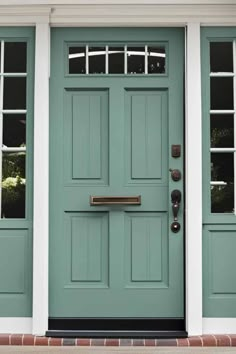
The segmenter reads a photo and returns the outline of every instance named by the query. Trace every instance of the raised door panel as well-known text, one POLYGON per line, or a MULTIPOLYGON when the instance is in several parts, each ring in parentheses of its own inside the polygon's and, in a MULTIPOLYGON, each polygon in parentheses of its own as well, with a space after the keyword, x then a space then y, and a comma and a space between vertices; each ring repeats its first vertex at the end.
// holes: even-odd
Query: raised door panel
POLYGON ((64 236, 67 252, 68 265, 67 268, 66 283, 65 287, 80 287, 84 288, 89 287, 103 287, 108 285, 108 269, 109 265, 108 244, 108 213, 92 213, 69 213, 65 215, 65 231, 64 236))
POLYGON ((65 137, 65 142, 64 146, 65 154, 65 164, 66 168, 64 172, 66 177, 66 182, 80 184, 108 184, 108 91, 104 90, 67 90, 65 99, 67 103, 64 119, 65 137))
POLYGON ((126 90, 125 95, 125 121, 126 127, 125 133, 126 149, 127 153, 126 158, 126 177, 129 184, 138 183, 161 183, 166 182, 167 150, 167 92, 158 90, 147 90, 143 91, 137 90, 126 90))

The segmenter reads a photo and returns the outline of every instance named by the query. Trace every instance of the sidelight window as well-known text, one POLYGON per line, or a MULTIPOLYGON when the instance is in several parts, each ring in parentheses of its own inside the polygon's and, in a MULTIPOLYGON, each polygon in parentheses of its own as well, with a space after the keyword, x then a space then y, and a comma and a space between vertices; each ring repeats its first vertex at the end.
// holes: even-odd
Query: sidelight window
POLYGON ((99 46, 79 45, 68 46, 69 74, 148 74, 166 74, 166 48, 162 45, 130 45, 132 44, 124 45, 119 45, 114 45, 99 46))
POLYGON ((211 180, 210 184, 211 192, 211 212, 216 213, 235 213, 236 194, 235 189, 236 145, 236 53, 236 41, 215 41, 210 42, 210 142, 211 164, 211 180))
POLYGON ((1 41, 0 50, 0 142, 1 146, 0 159, 1 168, 0 171, 1 177, 0 200, 0 212, 1 218, 25 218, 26 182, 26 135, 27 113, 26 93, 27 87, 27 46, 26 42, 13 42, 7 41, 1 41))

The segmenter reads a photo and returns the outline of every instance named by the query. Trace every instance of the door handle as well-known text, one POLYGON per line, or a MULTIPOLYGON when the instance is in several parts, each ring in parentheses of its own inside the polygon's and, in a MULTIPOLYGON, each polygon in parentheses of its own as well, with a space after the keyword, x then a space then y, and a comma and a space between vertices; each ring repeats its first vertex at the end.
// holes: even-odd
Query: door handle
POLYGON ((140 195, 138 196, 90 196, 90 204, 91 206, 100 205, 141 205, 141 197, 140 195))
POLYGON ((173 190, 171 194, 172 208, 174 219, 174 221, 178 221, 178 214, 180 206, 181 198, 181 192, 178 190, 173 190))
POLYGON ((171 194, 172 208, 174 219, 174 220, 171 225, 171 228, 172 232, 176 233, 179 232, 179 231, 181 227, 179 222, 178 221, 178 214, 180 206, 181 198, 181 192, 178 190, 173 190, 171 194))

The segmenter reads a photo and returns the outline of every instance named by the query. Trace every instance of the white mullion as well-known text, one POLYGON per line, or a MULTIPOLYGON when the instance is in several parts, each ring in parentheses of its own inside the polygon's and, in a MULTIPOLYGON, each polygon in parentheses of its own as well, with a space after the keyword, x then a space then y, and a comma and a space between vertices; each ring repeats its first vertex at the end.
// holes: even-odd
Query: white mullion
POLYGON ((16 152, 26 152, 26 147, 2 147, 2 152, 9 152, 7 153, 16 152))
POLYGON ((145 45, 145 74, 148 74, 148 47, 149 46, 145 45))
POLYGON ((216 152, 220 153, 227 152, 234 152, 232 153, 236 152, 236 147, 232 147, 234 148, 210 148, 210 152, 216 152))
POLYGON ((89 52, 88 45, 86 45, 86 55, 85 53, 86 61, 86 74, 89 74, 89 56, 88 58, 89 52))
POLYGON ((227 182, 221 181, 211 181, 210 184, 212 186, 223 186, 227 185, 227 182))
MULTIPOLYGON (((236 149, 236 112, 235 114, 236 108, 236 40, 234 40, 233 43, 233 67, 234 75, 233 82, 234 100, 234 146, 236 149)), ((234 213, 236 216, 236 151, 235 149, 234 156, 234 213)))
POLYGON ((105 53, 106 51, 105 58, 105 73, 108 74, 109 72, 109 68, 108 53, 108 45, 106 45, 105 48, 105 53))
POLYGON ((124 48, 124 74, 127 74, 128 71, 127 66, 128 68, 127 61, 127 45, 125 45, 124 48))
POLYGON ((211 72, 210 75, 210 77, 234 77, 234 73, 228 72, 216 72, 218 73, 211 72))
POLYGON ((231 110, 210 110, 210 114, 235 114, 235 109, 231 110))
POLYGON ((1 73, 2 76, 7 77, 27 77, 27 73, 1 73))
POLYGON ((4 81, 4 76, 3 78, 4 70, 4 41, 1 41, 1 66, 0 70, 1 74, 0 91, 0 217, 1 219, 2 205, 2 154, 3 136, 3 101, 4 81))
POLYGON ((7 114, 26 114, 27 112, 27 110, 17 110, 19 109, 12 110, 4 110, 3 108, 2 113, 7 114))

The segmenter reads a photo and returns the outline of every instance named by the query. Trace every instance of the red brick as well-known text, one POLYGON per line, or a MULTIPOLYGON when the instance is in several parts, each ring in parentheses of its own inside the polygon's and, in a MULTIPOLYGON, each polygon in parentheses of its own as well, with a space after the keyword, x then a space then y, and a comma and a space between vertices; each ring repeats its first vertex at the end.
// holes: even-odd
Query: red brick
POLYGON ((133 339, 133 346, 144 346, 144 340, 142 339, 133 339))
POLYGON ((34 341, 35 337, 32 335, 28 334, 24 334, 23 337, 23 345, 28 346, 32 346, 34 345, 34 341))
POLYGON ((156 344, 156 346, 177 346, 177 340, 175 339, 157 339, 156 344))
POLYGON ((10 344, 13 345, 22 345, 22 339, 23 335, 18 334, 14 334, 10 336, 10 344))
POLYGON ((217 346, 223 347, 224 346, 229 346, 231 345, 230 340, 230 338, 226 335, 217 335, 215 336, 217 340, 217 346))
POLYGON ((11 335, 7 334, 0 334, 0 345, 9 345, 10 343, 9 336, 11 335))
POLYGON ((231 346, 236 346, 236 335, 234 334, 232 334, 228 336, 231 338, 231 346))
POLYGON ((120 339, 120 346, 132 346, 132 340, 131 339, 123 338, 125 339, 120 339))
POLYGON ((35 340, 35 345, 38 346, 48 346, 48 344, 49 338, 45 337, 36 337, 35 340))
POLYGON ((117 339, 107 338, 105 341, 105 345, 108 346, 119 346, 119 339, 117 339))
POLYGON ((177 346, 183 347, 188 346, 189 346, 189 340, 186 338, 181 338, 177 339, 177 346))
POLYGON ((155 346, 155 339, 145 339, 145 346, 155 346))
POLYGON ((51 346, 62 346, 62 339, 60 338, 49 338, 49 340, 48 345, 51 346))
POLYGON ((105 342, 105 340, 103 339, 97 338, 95 339, 91 339, 91 346, 104 346, 105 342))
POLYGON ((190 346, 200 346, 201 348, 202 344, 202 341, 200 337, 189 337, 188 340, 189 338, 189 342, 190 346))
POLYGON ((217 346, 217 342, 214 336, 210 335, 203 335, 202 338, 203 342, 203 346, 206 347, 213 346, 217 346))
POLYGON ((88 338, 78 338, 76 342, 76 345, 79 346, 90 346, 90 339, 88 338))

